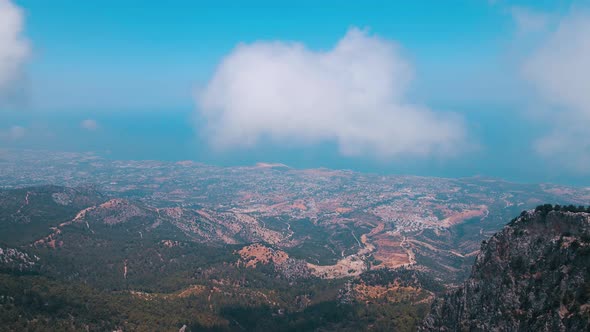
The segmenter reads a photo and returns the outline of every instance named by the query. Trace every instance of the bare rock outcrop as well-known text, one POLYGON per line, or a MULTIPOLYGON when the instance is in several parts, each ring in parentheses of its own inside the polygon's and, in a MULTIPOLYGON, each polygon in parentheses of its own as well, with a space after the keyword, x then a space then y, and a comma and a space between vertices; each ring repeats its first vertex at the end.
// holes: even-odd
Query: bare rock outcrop
POLYGON ((422 331, 590 331, 590 213, 549 210, 537 210, 523 213, 488 241, 484 241, 470 276, 461 287, 436 300, 433 304, 431 312, 424 322, 422 331))

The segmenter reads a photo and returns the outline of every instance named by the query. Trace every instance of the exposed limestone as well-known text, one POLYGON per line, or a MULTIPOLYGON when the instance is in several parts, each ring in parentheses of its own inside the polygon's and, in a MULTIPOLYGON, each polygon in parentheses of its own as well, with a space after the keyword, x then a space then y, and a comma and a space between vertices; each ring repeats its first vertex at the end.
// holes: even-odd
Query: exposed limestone
POLYGON ((436 300, 425 322, 422 331, 590 331, 590 245, 590 214, 555 211, 546 212, 538 211, 524 213, 488 241, 484 241, 469 278, 460 288, 436 300))

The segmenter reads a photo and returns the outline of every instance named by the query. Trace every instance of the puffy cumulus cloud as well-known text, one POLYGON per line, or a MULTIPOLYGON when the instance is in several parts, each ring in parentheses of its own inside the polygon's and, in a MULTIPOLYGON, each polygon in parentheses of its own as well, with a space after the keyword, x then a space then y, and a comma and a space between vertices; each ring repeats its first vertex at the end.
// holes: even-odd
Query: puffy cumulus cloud
POLYGON ((98 129, 98 124, 96 120, 90 119, 85 119, 87 120, 83 120, 80 124, 80 127, 87 130, 93 131, 97 129, 98 129))
POLYGON ((11 84, 18 79, 22 71, 22 67, 30 52, 28 41, 22 35, 24 21, 22 11, 9 0, 0 0, 0 95, 11 89, 11 84))
POLYGON ((383 158, 405 155, 425 156, 458 152, 466 134, 461 120, 453 114, 437 112, 407 101, 407 92, 413 77, 412 67, 402 55, 398 46, 393 42, 371 35, 367 31, 351 28, 332 50, 314 51, 299 43, 275 42, 260 42, 239 45, 223 59, 205 88, 197 93, 198 112, 206 121, 206 133, 215 146, 253 146, 263 139, 271 139, 276 142, 316 143, 326 141, 336 142, 344 155, 360 155, 371 154, 383 158))
POLYGON ((555 32, 551 34, 541 46, 528 60, 525 64, 524 71, 526 77, 531 80, 547 99, 557 105, 561 105, 586 117, 590 115, 590 15, 578 15, 564 19, 555 32))
POLYGON ((516 6, 510 7, 510 12, 512 16, 517 28, 517 32, 520 34, 526 34, 534 32, 538 32, 544 30, 547 26, 549 22, 549 18, 547 14, 534 11, 534 10, 524 7, 516 6))
POLYGON ((539 93, 539 97, 551 106, 548 116, 552 126, 551 133, 539 140, 535 146, 538 152, 544 155, 558 159, 560 163, 567 163, 576 170, 590 173, 590 106, 590 15, 586 13, 582 14, 578 13, 563 18, 555 30, 548 34, 542 43, 530 56, 524 64, 524 75, 536 88, 539 93))

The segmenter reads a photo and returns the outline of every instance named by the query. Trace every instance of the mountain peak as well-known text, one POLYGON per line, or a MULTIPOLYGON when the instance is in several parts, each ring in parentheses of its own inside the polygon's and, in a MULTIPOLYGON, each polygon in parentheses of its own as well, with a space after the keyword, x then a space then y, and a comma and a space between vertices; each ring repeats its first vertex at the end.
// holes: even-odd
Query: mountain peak
POLYGON ((590 330, 590 213, 538 208, 523 213, 488 241, 484 241, 469 278, 457 289, 436 300, 429 315, 425 320, 423 329, 428 331, 493 330, 522 331, 526 330, 555 331, 590 330))

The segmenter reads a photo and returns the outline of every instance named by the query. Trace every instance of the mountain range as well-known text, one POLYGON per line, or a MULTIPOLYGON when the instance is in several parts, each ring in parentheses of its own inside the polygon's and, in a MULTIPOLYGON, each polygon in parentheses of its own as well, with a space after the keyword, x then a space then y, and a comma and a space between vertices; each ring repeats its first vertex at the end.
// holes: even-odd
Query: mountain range
MULTIPOLYGON (((432 229, 414 233, 384 231, 378 222, 371 228, 350 228, 351 224, 324 224, 312 219, 264 218, 259 215, 204 207, 155 207, 143 202, 101 193, 93 187, 36 186, 0 191, 0 293, 2 325, 11 330, 22 328, 30 329, 151 330, 156 326, 163 330, 356 330, 363 329, 412 331, 419 327, 428 330, 517 329, 527 324, 523 317, 535 321, 552 300, 534 298, 530 304, 523 300, 523 291, 515 291, 510 299, 520 299, 502 312, 507 315, 533 308, 538 311, 513 317, 512 325, 493 326, 496 309, 488 307, 486 299, 498 297, 490 292, 506 289, 505 280, 487 280, 491 273, 476 275, 478 270, 499 271, 499 266, 486 267, 491 260, 502 267, 502 276, 509 275, 512 284, 528 290, 537 285, 529 280, 548 280, 538 288, 554 288, 563 277, 547 278, 554 273, 556 261, 562 260, 566 266, 584 263, 587 234, 587 212, 526 212, 472 254, 464 256, 455 242, 459 237, 470 243, 470 237, 449 236, 458 230, 432 229), (513 251, 522 254, 522 258, 489 254, 490 248, 507 247, 511 242, 520 244, 513 251), (487 289, 491 294, 466 295, 465 284, 474 285, 474 274, 479 282, 477 289, 487 289), (331 241, 345 248, 338 259, 324 246, 331 241), (383 252, 404 264, 392 266, 381 260, 383 252), (551 250, 551 261, 533 258, 551 250), (398 242, 374 241, 380 237, 401 238, 398 242), (511 267, 527 270, 528 277, 517 276, 520 270, 510 272, 511 267), (576 250, 572 258, 563 258, 572 247, 576 250), (466 271, 464 275, 449 276, 449 271, 466 271), (464 317, 479 317, 481 321, 473 322, 464 317), (473 262, 471 276, 463 283, 473 262), (338 237, 338 232, 351 234, 347 237, 338 237), (540 245, 527 250, 531 243, 540 245), (555 244, 547 250, 546 242, 555 244), (541 266, 533 272, 530 266, 541 266)), ((587 294, 575 291, 587 287, 587 265, 574 269, 557 266, 573 279, 566 279, 571 286, 559 293, 571 301, 558 306, 576 325, 560 318, 549 317, 554 327, 584 327, 587 294)))

